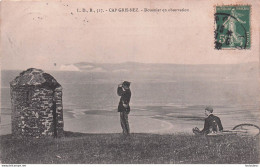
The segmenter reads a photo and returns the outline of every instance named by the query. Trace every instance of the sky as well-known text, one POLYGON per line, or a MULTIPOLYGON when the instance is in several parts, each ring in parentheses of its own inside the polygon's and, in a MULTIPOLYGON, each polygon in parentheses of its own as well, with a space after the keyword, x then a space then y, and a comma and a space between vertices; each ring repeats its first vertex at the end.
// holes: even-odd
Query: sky
MULTIPOLYGON (((244 4, 251 3, 252 7, 251 16, 252 47, 248 50, 214 50, 214 5, 219 4, 225 4, 228 2, 201 0, 194 2, 192 0, 178 1, 173 1, 165 0, 161 1, 145 0, 122 1, 116 0, 104 0, 96 1, 90 0, 88 1, 37 1, 33 2, 27 1, 2 1, 1 6, 1 69, 26 69, 32 67, 46 69, 55 69, 65 64, 71 64, 81 62, 106 63, 138 62, 145 63, 199 64, 235 64, 259 61, 259 22, 258 12, 260 6, 258 2, 244 1, 244 4), (134 13, 112 12, 96 13, 76 12, 83 9, 89 10, 89 8, 95 9, 111 10, 117 8, 139 8, 139 11, 145 8, 170 9, 189 9, 189 12, 142 12, 134 13)), ((236 0, 231 3, 236 4, 236 0)))

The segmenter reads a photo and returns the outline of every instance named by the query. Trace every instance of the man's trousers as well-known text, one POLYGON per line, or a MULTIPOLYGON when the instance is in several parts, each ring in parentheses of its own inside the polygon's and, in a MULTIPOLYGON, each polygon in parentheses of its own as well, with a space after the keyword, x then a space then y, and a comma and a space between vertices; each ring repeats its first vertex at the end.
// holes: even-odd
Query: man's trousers
POLYGON ((120 120, 121 126, 123 130, 123 134, 127 135, 131 132, 130 131, 128 120, 128 116, 129 112, 125 111, 121 111, 123 112, 120 112, 120 120))

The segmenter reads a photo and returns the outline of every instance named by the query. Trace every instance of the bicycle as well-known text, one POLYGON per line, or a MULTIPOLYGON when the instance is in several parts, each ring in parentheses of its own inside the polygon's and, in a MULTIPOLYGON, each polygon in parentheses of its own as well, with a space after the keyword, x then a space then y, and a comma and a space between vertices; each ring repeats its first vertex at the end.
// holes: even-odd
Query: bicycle
POLYGON ((246 136, 250 136, 255 137, 259 136, 260 132, 260 127, 256 125, 247 123, 242 123, 244 124, 240 124, 233 127, 232 130, 223 130, 222 132, 210 133, 206 135, 209 136, 213 136, 230 135, 235 135, 244 136, 242 137, 246 136))

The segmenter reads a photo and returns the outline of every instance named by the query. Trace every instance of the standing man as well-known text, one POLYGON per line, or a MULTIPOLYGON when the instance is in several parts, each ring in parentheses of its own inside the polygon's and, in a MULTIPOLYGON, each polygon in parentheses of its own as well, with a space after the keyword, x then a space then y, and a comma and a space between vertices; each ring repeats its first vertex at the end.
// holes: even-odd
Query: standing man
POLYGON ((130 134, 130 130, 128 120, 128 115, 130 111, 130 107, 129 104, 131 96, 130 86, 130 82, 126 81, 124 81, 124 82, 118 85, 117 92, 118 95, 121 96, 118 107, 118 112, 120 112, 120 118, 121 126, 123 130, 123 134, 125 135, 129 135, 130 134))
POLYGON ((223 128, 220 118, 212 114, 213 112, 213 108, 209 106, 205 108, 205 115, 206 117, 203 130, 200 131, 197 127, 193 128, 193 133, 195 133, 195 135, 199 135, 203 134, 206 135, 210 133, 215 133, 219 131, 223 131, 223 128))

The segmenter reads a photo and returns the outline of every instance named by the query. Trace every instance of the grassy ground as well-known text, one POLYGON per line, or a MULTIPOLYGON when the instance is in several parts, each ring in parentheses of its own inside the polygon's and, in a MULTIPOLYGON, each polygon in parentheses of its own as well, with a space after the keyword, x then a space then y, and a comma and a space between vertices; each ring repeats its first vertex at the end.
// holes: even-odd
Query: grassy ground
POLYGON ((141 134, 132 134, 129 138, 125 138, 120 134, 85 134, 66 132, 64 138, 58 139, 47 138, 45 139, 13 139, 10 135, 0 136, 1 151, 0 158, 2 163, 12 164, 15 163, 19 164, 42 163, 83 164, 84 163, 141 163, 198 163, 232 163, 255 164, 259 163, 259 147, 258 138, 240 138, 236 136, 225 136, 212 138, 208 138, 201 136, 195 136, 179 134, 169 135, 141 134))

